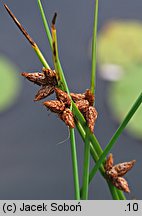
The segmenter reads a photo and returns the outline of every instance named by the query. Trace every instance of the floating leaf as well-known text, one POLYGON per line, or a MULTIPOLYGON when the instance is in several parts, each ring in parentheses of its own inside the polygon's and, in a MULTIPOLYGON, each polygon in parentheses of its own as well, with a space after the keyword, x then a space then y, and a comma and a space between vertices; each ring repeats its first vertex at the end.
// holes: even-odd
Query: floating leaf
MULTIPOLYGON (((109 92, 109 102, 116 119, 120 122, 124 117, 133 102, 142 91, 142 23, 134 21, 113 21, 104 26, 104 28, 100 31, 98 41, 98 55, 99 63, 101 67, 105 65, 111 65, 119 67, 123 72, 119 78, 120 79, 114 79, 115 81, 110 85, 109 92)), ((142 138, 142 108, 141 106, 130 122, 127 128, 133 135, 139 138, 142 138)), ((109 66, 110 70, 106 71, 108 75, 112 73, 116 76, 117 75, 115 69, 113 71, 109 66)))
POLYGON ((123 66, 131 64, 133 61, 133 64, 141 63, 142 65, 142 23, 134 21, 114 21, 105 25, 100 32, 98 38, 98 57, 100 65, 105 64, 115 64, 123 66))
POLYGON ((6 58, 2 56, 0 56, 0 112, 7 110, 10 106, 14 104, 19 94, 20 90, 20 85, 21 87, 20 80, 20 75, 18 75, 17 71, 18 71, 17 67, 13 64, 6 58))
MULTIPOLYGON (((142 66, 140 65, 132 65, 127 69, 129 72, 129 74, 126 72, 124 75, 122 80, 112 83, 109 90, 109 102, 111 106, 117 120, 122 121, 128 110, 130 109, 131 105, 135 100, 142 90, 142 66)), ((140 107, 131 120, 127 127, 128 131, 129 129, 133 135, 139 138, 142 138, 142 106, 140 106, 140 107)))

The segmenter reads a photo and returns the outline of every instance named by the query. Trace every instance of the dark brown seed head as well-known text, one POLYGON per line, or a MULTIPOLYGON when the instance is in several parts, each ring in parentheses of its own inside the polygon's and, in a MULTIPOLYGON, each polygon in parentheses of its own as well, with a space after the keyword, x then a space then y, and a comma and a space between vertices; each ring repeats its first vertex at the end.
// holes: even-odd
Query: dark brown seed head
POLYGON ((65 104, 64 103, 57 100, 50 100, 43 103, 43 105, 44 105, 49 109, 50 109, 51 112, 59 113, 63 112, 65 108, 65 104))
POLYGON ((54 86, 50 85, 46 85, 48 86, 43 86, 37 93, 35 97, 34 101, 38 101, 43 99, 54 93, 54 86))
POLYGON ((74 118, 73 115, 72 111, 68 108, 67 108, 62 112, 64 113, 59 114, 60 118, 65 122, 65 124, 71 128, 74 128, 75 126, 74 118))
POLYGON ((114 170, 116 171, 119 177, 121 177, 125 175, 131 168, 132 170, 132 168, 134 165, 136 161, 134 160, 133 160, 129 162, 120 163, 114 166, 113 169, 114 170))
POLYGON ((93 106, 94 104, 95 98, 90 89, 87 89, 85 92, 85 99, 88 100, 90 106, 93 106))
POLYGON ((75 103, 77 107, 80 111, 81 112, 84 114, 85 113, 86 113, 89 107, 89 102, 86 100, 79 100, 75 103))
POLYGON ((36 72, 38 73, 28 73, 24 72, 20 74, 25 77, 30 81, 40 86, 42 85, 46 85, 47 84, 47 80, 44 74, 42 73, 36 72))
POLYGON ((85 118, 87 122, 88 126, 89 127, 91 132, 93 133, 94 129, 94 127, 97 117, 98 114, 95 108, 96 107, 90 106, 89 107, 86 113, 85 114, 85 118))
POLYGON ((105 164, 105 171, 108 171, 112 169, 114 161, 113 163, 113 155, 112 154, 108 154, 110 155, 108 156, 106 161, 105 164))
POLYGON ((50 84, 54 86, 57 85, 57 79, 56 72, 50 69, 43 68, 42 70, 47 80, 48 84, 50 84))
POLYGON ((70 97, 71 96, 73 101, 76 102, 80 100, 84 100, 85 98, 85 94, 80 94, 74 93, 70 93, 70 97))
POLYGON ((63 102, 63 103, 69 107, 70 107, 71 103, 71 100, 68 94, 60 89, 59 88, 55 88, 55 90, 56 96, 58 100, 63 102))
POLYGON ((113 185, 120 190, 124 191, 125 192, 130 193, 130 190, 127 182, 124 178, 120 177, 117 178, 112 181, 112 183, 113 185))

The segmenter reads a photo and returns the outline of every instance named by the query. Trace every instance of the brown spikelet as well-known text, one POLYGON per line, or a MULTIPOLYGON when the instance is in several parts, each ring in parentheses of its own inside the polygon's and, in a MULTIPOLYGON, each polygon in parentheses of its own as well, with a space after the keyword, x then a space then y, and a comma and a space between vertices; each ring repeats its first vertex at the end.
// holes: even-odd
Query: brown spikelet
POLYGON ((130 193, 130 190, 127 182, 124 178, 120 177, 117 178, 112 181, 112 183, 113 185, 120 190, 124 191, 125 192, 130 193))
POLYGON ((76 102, 80 100, 84 100, 85 98, 85 94, 80 94, 74 93, 70 93, 70 97, 71 96, 73 101, 76 102))
POLYGON ((48 84, 50 84, 54 86, 57 85, 57 79, 56 72, 50 69, 42 68, 42 70, 48 82, 48 84))
POLYGON ((63 102, 63 103, 69 107, 70 107, 71 103, 71 100, 68 94, 60 89, 59 88, 55 88, 55 90, 56 96, 58 100, 63 102))
POLYGON ((112 184, 117 188, 125 192, 129 193, 130 191, 127 181, 123 178, 121 177, 124 176, 131 168, 132 170, 132 168, 136 161, 134 160, 133 160, 129 162, 120 163, 114 166, 113 165, 113 160, 111 158, 114 156, 110 156, 110 154, 105 164, 105 170, 107 177, 112 184), (110 166, 109 164, 110 162, 110 166))
POLYGON ((65 104, 64 103, 57 100, 50 100, 43 103, 43 105, 44 105, 49 109, 50 109, 51 112, 59 113, 63 112, 65 108, 65 104))
POLYGON ((105 170, 108 171, 112 169, 113 165, 113 155, 112 154, 108 154, 110 155, 108 156, 106 161, 105 164, 105 170))
POLYGON ((125 175, 131 168, 132 170, 132 168, 134 165, 136 161, 134 160, 133 160, 129 162, 120 163, 114 166, 113 168, 117 173, 119 177, 121 177, 125 175))
POLYGON ((86 113, 89 108, 89 102, 86 100, 79 100, 75 103, 77 107, 80 111, 81 112, 84 114, 85 113, 86 113))
POLYGON ((118 173, 117 172, 114 168, 115 167, 111 167, 113 168, 108 171, 106 171, 106 173, 110 179, 113 179, 118 177, 118 173))
POLYGON ((43 99, 52 94, 53 92, 54 94, 54 86, 50 85, 46 85, 48 86, 43 86, 37 93, 35 97, 34 101, 38 101, 43 99))
POLYGON ((75 126, 74 118, 73 115, 72 111, 68 108, 67 108, 63 111, 64 112, 59 115, 61 119, 65 122, 65 124, 71 128, 74 128, 75 126))
POLYGON ((85 114, 85 118, 87 122, 88 126, 89 127, 91 132, 93 133, 94 129, 94 127, 97 117, 97 112, 95 108, 96 107, 90 106, 89 107, 86 113, 85 114))
POLYGON ((44 74, 42 73, 37 72, 35 73, 28 73, 24 72, 22 73, 21 74, 21 75, 28 79, 30 81, 40 86, 42 85, 46 85, 47 84, 47 80, 44 74))
POLYGON ((85 99, 88 100, 90 106, 93 106, 94 104, 95 98, 90 89, 87 89, 85 92, 85 99))

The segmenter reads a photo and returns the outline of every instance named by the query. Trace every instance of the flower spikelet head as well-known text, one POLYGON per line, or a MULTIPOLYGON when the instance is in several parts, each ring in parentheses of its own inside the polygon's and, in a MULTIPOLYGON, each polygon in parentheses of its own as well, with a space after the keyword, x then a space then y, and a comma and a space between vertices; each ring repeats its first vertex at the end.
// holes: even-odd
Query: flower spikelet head
POLYGON ((43 103, 43 105, 44 105, 49 109, 50 109, 51 112, 59 113, 63 112, 65 108, 65 104, 64 103, 57 100, 50 100, 43 103))
POLYGON ((113 163, 113 155, 112 154, 108 154, 110 155, 108 156, 106 161, 105 164, 105 170, 108 171, 112 169, 114 161, 113 163))
POLYGON ((91 132, 93 133, 94 129, 94 126, 97 118, 97 114, 98 114, 95 108, 96 107, 90 106, 89 107, 85 115, 85 116, 88 126, 89 127, 91 132))
POLYGON ((47 84, 47 80, 44 74, 42 73, 37 72, 35 73, 28 73, 24 72, 22 73, 21 74, 21 75, 28 79, 30 81, 34 83, 35 84, 40 85, 38 86, 46 85, 47 84))
POLYGON ((75 103, 77 107, 80 111, 81 112, 84 114, 85 113, 86 113, 89 107, 89 102, 86 100, 80 100, 75 103))
POLYGON ((47 80, 48 84, 55 86, 57 85, 57 79, 56 72, 55 71, 50 69, 42 68, 42 70, 47 80))
POLYGON ((34 101, 38 101, 41 100, 54 93, 54 87, 51 85, 46 85, 48 86, 43 86, 37 93, 35 97, 34 101))
POLYGON ((90 106, 93 106, 94 104, 95 98, 90 89, 87 89, 85 92, 85 99, 88 100, 90 106))
POLYGON ((124 178, 120 177, 117 178, 112 181, 112 183, 113 185, 120 190, 124 191, 125 192, 130 193, 130 190, 127 182, 124 178))
POLYGON ((85 94, 80 94, 74 93, 70 93, 70 97, 71 96, 73 101, 76 102, 80 100, 84 100, 85 98, 85 94))
POLYGON ((72 111, 68 108, 64 108, 66 109, 60 114, 59 115, 61 119, 65 122, 65 124, 71 128, 74 128, 75 126, 74 118, 73 115, 72 111))
POLYGON ((133 167, 136 161, 134 160, 133 160, 129 162, 120 163, 114 166, 113 165, 113 158, 112 154, 110 154, 107 159, 104 167, 105 168, 105 172, 107 177, 112 184, 117 188, 125 192, 129 193, 130 191, 127 181, 121 176, 123 176, 133 167))
POLYGON ((71 103, 71 100, 68 94, 60 89, 59 88, 55 88, 55 90, 56 96, 58 100, 63 102, 67 107, 70 107, 71 103))
POLYGON ((117 173, 119 177, 121 177, 125 175, 131 168, 132 170, 132 168, 134 165, 136 161, 134 160, 133 160, 129 162, 120 163, 114 166, 113 168, 117 173))

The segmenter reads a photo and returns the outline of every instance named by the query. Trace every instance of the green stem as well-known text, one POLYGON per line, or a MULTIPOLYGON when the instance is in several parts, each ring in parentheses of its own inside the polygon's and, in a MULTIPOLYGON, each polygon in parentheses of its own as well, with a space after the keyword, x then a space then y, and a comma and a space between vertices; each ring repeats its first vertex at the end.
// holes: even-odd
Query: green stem
MULTIPOLYGON (((76 124, 77 129, 80 135, 83 140, 84 143, 85 141, 85 136, 86 134, 81 124, 79 124, 81 123, 77 121, 76 124)), ((90 142, 90 147, 91 155, 93 159, 95 162, 99 160, 99 157, 96 151, 96 150, 92 144, 92 142, 90 142)), ((103 165, 101 165, 100 168, 99 167, 101 173, 104 178, 105 176, 105 171, 103 165)))
MULTIPOLYGON (((86 133, 86 127, 87 129, 86 121, 84 117, 80 111, 78 109, 75 104, 76 103, 72 103, 73 105, 73 111, 75 116, 78 120, 82 126, 84 131, 85 131, 85 135, 86 133)), ((99 143, 94 134, 91 133, 91 131, 89 131, 89 137, 92 143, 92 144, 94 147, 98 155, 100 156, 102 153, 103 152, 101 147, 99 143)))
MULTIPOLYGON (((39 0, 38 1, 40 8, 39 6, 42 16, 42 20, 43 18, 44 25, 48 39, 48 40, 50 44, 50 46, 53 50, 52 43, 52 39, 48 24, 46 20, 45 14, 41 4, 41 1, 39 0)), ((77 108, 73 102, 72 105, 74 110, 74 114, 78 117, 77 118, 81 120, 81 124, 82 126, 86 125, 86 122, 84 118, 80 112, 77 108)), ((58 69, 60 72, 60 74, 62 78, 66 91, 69 93, 68 87, 66 82, 62 68, 60 62, 59 58, 58 60, 58 69)), ((100 146, 95 137, 96 136, 91 136, 91 138, 93 145, 92 147, 95 146, 97 151, 100 155, 102 152, 102 150, 100 146)), ((93 148, 91 148, 91 152, 93 152, 93 148)), ((103 171, 102 174, 103 176, 103 171)))
POLYGON ((82 199, 85 200, 89 199, 88 198, 88 194, 89 180, 89 172, 90 156, 90 140, 88 134, 89 136, 89 128, 87 128, 86 131, 85 139, 84 152, 84 156, 83 171, 83 181, 82 192, 81 196, 82 194, 82 199))
POLYGON ((39 48, 36 46, 37 47, 33 47, 33 48, 37 55, 40 61, 45 68, 50 69, 50 67, 44 57, 39 48))
MULTIPOLYGON (((94 134, 91 133, 89 136, 90 137, 91 145, 90 143, 91 147, 91 154, 95 162, 97 162, 99 158, 103 152, 100 146, 98 141, 94 135, 94 134)), ((74 106, 75 112, 76 117, 78 117, 78 118, 80 122, 80 124, 77 120, 76 125, 78 130, 83 140, 85 140, 85 136, 86 132, 85 131, 85 127, 86 123, 84 118, 83 116, 78 109, 74 106)), ((103 177, 104 176, 105 178, 104 172, 104 168, 102 164, 101 163, 100 171, 103 177)), ((117 190, 119 191, 120 199, 126 199, 123 193, 124 192, 117 190)), ((91 182, 92 178, 93 180, 94 174, 91 170, 89 177, 89 182, 91 182)))
MULTIPOLYGON (((83 173, 83 184, 81 192, 82 192, 82 199, 87 200, 88 198, 89 179, 89 173, 90 155, 90 141, 89 134, 90 136, 90 131, 87 126, 86 129, 85 139, 84 152, 84 156, 83 173)), ((94 22, 92 46, 92 64, 91 81, 91 86, 90 88, 92 93, 94 94, 95 85, 96 71, 96 46, 97 32, 98 14, 98 0, 96 0, 95 11, 94 18, 94 22)))
MULTIPOLYGON (((99 158, 96 152, 97 151, 100 156, 102 154, 102 150, 100 146, 98 141, 97 140, 94 135, 91 134, 91 140, 93 144, 90 144, 91 152, 92 156, 96 162, 99 158), (95 146, 95 150, 94 148, 95 146)), ((50 31, 45 15, 42 5, 40 0, 38 0, 38 2, 39 6, 43 21, 45 29, 50 46, 53 51, 52 41, 52 37, 50 31)), ((81 112, 77 109, 76 105, 72 102, 73 112, 76 117, 81 121, 81 125, 85 128, 86 126, 86 122, 81 112)), ((65 89, 69 94, 69 91, 67 83, 65 78, 64 75, 60 61, 58 57, 56 64, 57 62, 57 69, 60 74, 61 79, 64 84, 65 88, 65 89)), ((102 174, 104 177, 104 169, 102 165, 100 169, 102 174)), ((82 135, 83 137, 83 128, 79 130, 79 127, 78 129, 80 133, 82 130, 82 135)), ((55 39, 57 42, 57 37, 55 39)), ((84 132, 85 135, 87 133, 85 132, 84 132)), ((110 188, 111 194, 112 192, 110 188)), ((89 136, 90 138, 90 133, 89 136)))
POLYGON ((52 37, 50 31, 49 26, 47 22, 47 21, 43 8, 42 4, 40 0, 38 0, 38 4, 41 14, 44 26, 46 34, 47 35, 50 46, 51 50, 52 48, 52 37))
MULTIPOLYGON (((66 90, 69 95, 69 90, 67 85, 66 82, 65 78, 64 78, 62 69, 60 64, 58 52, 57 31, 56 33, 55 23, 53 23, 52 24, 52 46, 53 58, 55 69, 58 75, 59 79, 59 81, 61 84, 62 89, 66 90)), ((70 127, 70 134, 71 152, 72 157, 73 175, 74 180, 75 198, 76 200, 80 200, 80 193, 79 180, 78 169, 77 156, 76 147, 75 138, 75 134, 74 129, 71 129, 70 127)), ((72 106, 71 104, 70 110, 72 110, 72 106)), ((53 21, 55 22, 55 20, 53 21)))
POLYGON ((80 189, 79 184, 78 171, 77 156, 76 149, 75 138, 74 129, 70 129, 70 138, 71 144, 72 160, 73 172, 74 176, 73 174, 74 180, 75 195, 75 199, 77 200, 80 200, 80 189))
MULTIPOLYGON (((99 158, 103 152, 102 148, 101 148, 99 143, 97 139, 94 134, 90 133, 89 136, 91 143, 90 141, 91 155, 95 162, 96 162, 100 159, 99 158)), ((76 104, 73 104, 74 110, 74 114, 75 114, 79 121, 76 122, 76 126, 83 140, 84 141, 85 141, 86 129, 86 122, 83 116, 80 112, 75 105, 76 104)), ((101 173, 104 178, 105 178, 105 174, 104 167, 101 163, 100 169, 99 167, 101 173)), ((94 176, 94 174, 90 172, 89 178, 89 182, 91 182, 91 181, 94 176)), ((120 199, 122 199, 121 197, 126 197, 124 196, 122 191, 119 192, 120 195, 120 199)), ((109 187, 111 194, 113 193, 111 189, 113 189, 114 185, 113 187, 109 187)), ((117 188, 116 191, 118 191, 117 188)), ((81 191, 82 193, 82 188, 81 191)))
POLYGON ((96 0, 95 8, 94 19, 93 35, 92 40, 92 66, 91 81, 91 91, 94 95, 95 88, 96 72, 96 48, 97 37, 97 33, 98 17, 98 0, 96 0))
MULTIPOLYGON (((98 157, 95 151, 94 146, 95 146, 97 150, 99 153, 99 155, 102 151, 101 147, 100 147, 99 143, 96 138, 92 133, 90 136, 90 140, 92 141, 91 150, 92 156, 95 161, 98 161, 98 157)), ((86 124, 86 122, 83 116, 77 108, 74 103, 72 104, 75 110, 74 114, 78 117, 79 120, 80 118, 82 125, 82 129, 84 132, 85 135, 86 131, 84 131, 84 128, 83 128, 86 124)), ((43 55, 39 55, 41 54, 40 50, 36 49, 38 50, 35 50, 37 55, 38 55, 39 58, 44 67, 45 67, 49 68, 47 66, 48 64, 45 59, 44 57, 42 60, 43 55)), ((104 177, 104 174, 103 169, 104 169, 102 165, 101 172, 104 177)), ((76 198, 79 190, 79 189, 77 189, 75 193, 76 194, 76 198)), ((74 184, 76 184, 76 189, 78 186, 77 181, 75 181, 74 184)), ((109 187, 111 192, 112 195, 113 193, 111 189, 111 187, 109 187)), ((77 177, 74 177, 74 181, 76 178, 77 177)), ((61 64, 60 67, 61 69, 61 64)), ((79 180, 78 181, 79 183, 79 180)))
POLYGON ((108 181, 108 185, 111 192, 112 196, 114 200, 120 200, 120 198, 118 194, 118 190, 109 182, 108 181))
POLYGON ((126 198, 123 192, 122 191, 117 189, 117 192, 120 200, 126 200, 126 198))
POLYGON ((123 131, 125 127, 126 127, 128 123, 131 119, 141 104, 142 102, 142 93, 141 93, 132 107, 126 116, 122 123, 117 130, 104 150, 98 161, 97 161, 90 174, 90 178, 93 179, 94 176, 98 170, 101 164, 104 162, 105 158, 112 148, 123 131))
MULTIPOLYGON (((43 22, 46 33, 50 46, 50 47, 53 52, 52 38, 49 26, 45 15, 44 10, 42 5, 41 0, 38 0, 38 3, 39 7, 43 22)), ((64 75, 62 67, 60 63, 60 61, 58 57, 57 59, 56 66, 58 71, 60 72, 60 76, 62 81, 63 81, 66 91, 69 93, 68 85, 67 85, 64 75)), ((55 37, 56 42, 57 42, 57 38, 56 34, 54 35, 55 37)), ((56 51, 58 52, 58 50, 56 51)), ((58 55, 58 53, 56 54, 58 55)))
MULTIPOLYGON (((47 33, 48 40, 52 50, 53 50, 52 42, 52 38, 48 24, 47 20, 46 19, 45 15, 41 2, 41 0, 38 0, 38 3, 39 7, 42 17, 46 33, 47 33)), ((84 127, 86 127, 86 122, 82 114, 78 109, 74 103, 72 103, 73 109, 73 111, 76 116, 84 127)), ((60 74, 62 81, 64 84, 66 90, 69 94, 69 89, 64 75, 63 70, 61 66, 60 61, 61 60, 57 59, 58 63, 57 62, 58 66, 58 70, 60 73, 60 74)), ((102 154, 102 150, 99 144, 99 141, 98 143, 96 139, 92 134, 91 139, 93 142, 97 151, 99 154, 100 155, 102 154)), ((57 38, 56 39, 57 41, 57 38)))
MULTIPOLYGON (((111 183, 106 180, 105 172, 104 167, 102 164, 99 169, 100 172, 102 176, 103 176, 107 183, 109 187, 110 191, 112 195, 113 198, 114 196, 113 194, 114 190, 114 186, 112 185, 110 186, 111 183)), ((95 150, 95 149, 90 141, 90 149, 91 155, 94 161, 95 162, 99 160, 99 157, 95 150)), ((85 133, 82 127, 79 122, 76 122, 76 126, 80 135, 82 138, 85 143, 85 133)), ((115 190, 118 195, 119 199, 122 200, 126 200, 126 199, 122 191, 121 191, 116 188, 116 190, 115 190)), ((80 193, 82 197, 82 192, 83 188, 81 186, 80 193)), ((89 179, 89 183, 91 180, 92 179, 89 179)), ((116 197, 115 198, 116 200, 116 197)))
MULTIPOLYGON (((77 108, 75 104, 73 102, 72 105, 74 109, 74 115, 78 117, 77 118, 81 121, 81 124, 84 131, 84 127, 86 124, 86 122, 83 116, 77 108)), ((90 139, 92 142, 93 144, 91 145, 96 147, 95 151, 96 149, 98 153, 99 151, 99 155, 102 151, 102 150, 99 144, 99 143, 93 134, 90 134, 90 139)), ((43 61, 40 55, 40 57, 38 56, 40 60, 44 67, 47 67, 48 63, 47 65, 45 60, 44 62, 44 58, 43 61)), ((40 53, 42 52, 37 52, 35 49, 37 55, 40 53)), ((95 161, 99 160, 95 157, 94 160, 95 158, 95 161)), ((93 150, 91 147, 91 152, 93 152, 93 150)), ((86 134, 86 131, 83 132, 86 134)), ((59 68, 61 69, 61 65, 59 68)), ((63 75, 63 79, 65 79, 64 77, 63 75)), ((94 154, 92 154, 93 156, 94 157, 94 154)), ((102 174, 103 176, 103 171, 102 174)), ((111 189, 110 190, 111 192, 111 189)))

